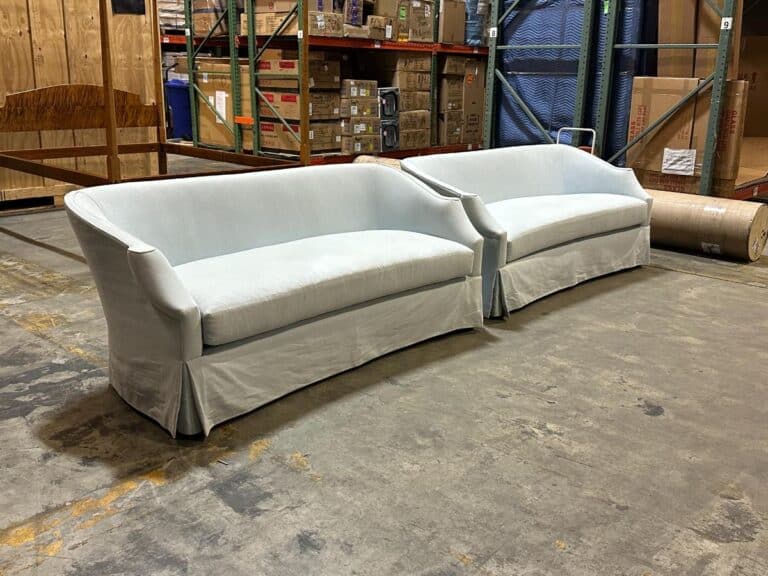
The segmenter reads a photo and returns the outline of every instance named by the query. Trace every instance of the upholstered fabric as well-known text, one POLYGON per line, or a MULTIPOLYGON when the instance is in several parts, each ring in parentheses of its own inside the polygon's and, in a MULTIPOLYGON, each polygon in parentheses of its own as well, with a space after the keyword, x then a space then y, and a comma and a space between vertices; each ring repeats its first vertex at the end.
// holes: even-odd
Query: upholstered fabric
POLYGON ((208 432, 212 426, 329 375, 353 367, 376 356, 449 331, 481 325, 481 264, 483 239, 475 230, 458 200, 445 198, 405 173, 373 164, 302 168, 234 175, 124 184, 80 190, 65 197, 67 212, 95 280, 107 322, 110 353, 110 382, 127 403, 156 420, 174 436, 181 425, 184 433, 208 432), (355 248, 339 239, 358 233, 355 248), (376 255, 368 264, 361 257, 364 252, 376 255), (257 302, 258 309, 245 312, 246 304, 257 302), (453 299, 456 310, 446 310, 446 302, 453 299), (333 347, 318 345, 325 337, 333 347), (242 363, 222 360, 243 357, 242 363))
MULTIPOLYGON (((553 270, 538 287, 527 285, 526 303, 537 294, 542 297, 552 292, 557 285, 561 289, 573 285, 572 278, 593 278, 596 270, 617 271, 617 266, 647 263, 647 259, 625 258, 619 253, 614 254, 614 265, 593 266, 588 254, 605 256, 603 249, 620 251, 622 247, 611 243, 609 236, 627 229, 649 226, 652 199, 642 188, 631 169, 618 168, 576 148, 564 145, 535 145, 409 158, 402 162, 403 170, 414 175, 444 195, 461 199, 466 212, 476 229, 485 238, 483 258, 483 290, 484 312, 486 316, 505 314, 511 309, 506 302, 522 301, 510 295, 514 288, 512 281, 522 276, 511 273, 503 285, 498 271, 531 255, 556 249, 559 262, 573 257, 575 267, 564 277, 553 270), (586 252, 559 250, 563 243, 577 242, 586 238, 596 238, 589 246, 599 249, 586 252)), ((535 259, 543 267, 549 259, 545 257, 535 259)), ((544 279, 546 270, 536 278, 544 279)))
POLYGON ((577 195, 555 195, 518 198, 487 204, 487 210, 507 231, 507 262, 513 261, 533 253, 579 239, 643 225, 647 217, 647 205, 644 201, 625 196, 609 194, 581 194, 577 195))
POLYGON ((203 340, 206 345, 219 345, 250 337, 320 315, 400 292, 467 276, 472 273, 474 254, 472 250, 456 242, 418 233, 393 230, 370 230, 313 237, 191 262, 175 267, 176 272, 191 294, 202 314, 203 340))

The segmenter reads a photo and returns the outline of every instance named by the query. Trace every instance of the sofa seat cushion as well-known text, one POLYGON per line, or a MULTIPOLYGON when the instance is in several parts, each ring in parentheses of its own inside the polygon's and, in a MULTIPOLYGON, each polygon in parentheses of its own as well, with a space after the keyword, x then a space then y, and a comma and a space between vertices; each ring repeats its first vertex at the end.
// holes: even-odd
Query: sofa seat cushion
POLYGON ((201 310, 204 344, 211 346, 225 344, 260 334, 326 313, 405 291, 466 276, 472 272, 474 253, 470 248, 455 242, 419 233, 390 230, 370 230, 313 237, 190 262, 174 267, 201 310))
POLYGON ((596 193, 584 194, 545 195, 518 198, 487 204, 488 211, 508 233, 507 261, 511 262, 539 251, 580 239, 642 225, 647 222, 648 204, 644 201, 629 196, 596 193))

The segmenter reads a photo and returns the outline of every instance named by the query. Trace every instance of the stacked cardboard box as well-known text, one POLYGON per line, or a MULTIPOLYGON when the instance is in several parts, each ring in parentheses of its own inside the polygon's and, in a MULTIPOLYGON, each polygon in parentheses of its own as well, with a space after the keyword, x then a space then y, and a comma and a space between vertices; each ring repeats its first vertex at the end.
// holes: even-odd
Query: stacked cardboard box
MULTIPOLYGON (((681 192, 698 193, 709 119, 711 89, 707 89, 627 152, 627 162, 636 172, 642 184, 650 188, 681 192)), ((747 99, 748 83, 743 81, 728 81, 722 109, 715 160, 715 193, 725 196, 732 194, 738 173, 747 99)), ((695 78, 638 77, 634 81, 630 115, 629 140, 633 138, 696 87, 702 81, 695 78)))
POLYGON ((381 151, 381 122, 379 112, 378 87, 377 82, 373 80, 343 79, 341 87, 341 149, 343 154, 366 154, 377 153, 381 151))
POLYGON ((392 38, 399 41, 422 42, 434 42, 434 4, 432 0, 375 0, 374 15, 392 18, 392 38))
POLYGON ((227 0, 193 0, 192 5, 192 13, 194 30, 195 36, 207 36, 210 32, 212 36, 228 35, 228 24, 226 16, 217 26, 217 21, 226 10, 227 4, 227 0))
MULTIPOLYGON (((270 35, 274 33, 282 26, 281 35, 288 36, 296 36, 298 32, 298 21, 296 13, 290 14, 296 4, 295 0, 270 0, 266 2, 258 2, 254 3, 255 19, 254 27, 257 35, 270 35)), ((344 15, 339 12, 334 12, 334 0, 311 0, 305 5, 308 10, 309 34, 316 36, 341 37, 343 33, 344 15)), ((241 26, 242 34, 248 35, 247 14, 243 13, 241 17, 241 26)))
POLYGON ((183 30, 185 27, 184 0, 158 0, 158 18, 160 26, 162 30, 183 30))
POLYGON ((464 44, 465 40, 466 8, 464 0, 442 0, 440 3, 440 10, 438 26, 438 42, 450 44, 464 44))
POLYGON ((458 56, 446 56, 441 71, 439 101, 439 117, 438 124, 440 145, 469 144, 479 144, 482 140, 482 122, 485 92, 485 62, 481 59, 458 56))

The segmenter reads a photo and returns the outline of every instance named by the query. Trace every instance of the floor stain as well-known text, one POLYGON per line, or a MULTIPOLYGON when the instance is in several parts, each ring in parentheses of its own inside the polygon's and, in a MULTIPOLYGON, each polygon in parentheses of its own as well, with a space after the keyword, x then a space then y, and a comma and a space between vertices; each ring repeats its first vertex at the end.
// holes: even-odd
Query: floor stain
POLYGON ((254 461, 258 459, 270 446, 272 442, 270 439, 261 439, 251 443, 249 450, 249 460, 254 461))
POLYGON ((762 527, 762 522, 753 510, 749 502, 740 500, 724 500, 719 503, 714 512, 692 528, 694 532, 706 539, 718 543, 751 542, 755 540, 762 527))
POLYGON ((320 537, 316 531, 303 530, 297 535, 296 539, 301 553, 317 553, 325 547, 325 540, 320 537))
POLYGON ((644 400, 642 404, 637 405, 642 408, 644 414, 650 416, 655 417, 663 415, 665 412, 663 406, 652 401, 644 400))

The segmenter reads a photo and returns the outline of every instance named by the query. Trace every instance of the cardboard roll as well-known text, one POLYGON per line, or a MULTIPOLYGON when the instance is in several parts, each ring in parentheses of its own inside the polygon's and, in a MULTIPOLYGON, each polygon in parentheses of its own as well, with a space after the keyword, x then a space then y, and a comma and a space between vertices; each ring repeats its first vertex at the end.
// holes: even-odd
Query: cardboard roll
POLYGON ((760 258, 768 239, 768 206, 760 203, 653 190, 646 190, 653 198, 651 225, 651 240, 653 244, 743 260, 755 261, 760 258))

